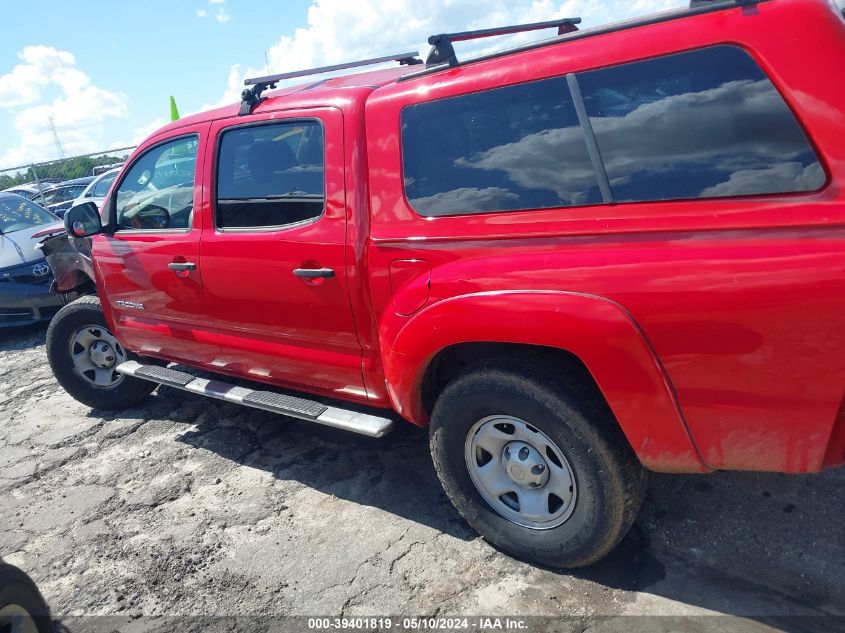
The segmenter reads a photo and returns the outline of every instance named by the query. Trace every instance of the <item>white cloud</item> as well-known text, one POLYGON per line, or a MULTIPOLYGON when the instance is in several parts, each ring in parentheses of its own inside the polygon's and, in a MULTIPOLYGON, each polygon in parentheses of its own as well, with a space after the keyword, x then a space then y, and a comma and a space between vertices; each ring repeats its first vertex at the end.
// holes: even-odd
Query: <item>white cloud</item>
POLYGON ((582 131, 577 126, 564 128, 550 129, 527 135, 516 142, 498 146, 470 158, 458 158, 456 166, 491 171, 501 171, 519 186, 531 189, 548 189, 554 191, 560 199, 572 204, 582 204, 586 201, 588 192, 597 184, 594 171, 587 155, 582 131), (549 156, 567 157, 565 174, 561 173, 558 164, 548 160, 549 156))
MULTIPOLYGON (((223 24, 231 20, 231 16, 222 5, 225 3, 225 0, 208 0, 208 5, 220 5, 214 15, 215 20, 219 23, 223 24)), ((203 8, 198 8, 195 15, 199 18, 203 18, 209 15, 208 9, 203 8)))
POLYGON ((773 165, 759 166, 758 168, 741 170, 731 173, 728 180, 702 190, 701 196, 705 197, 714 196, 729 196, 746 194, 750 192, 786 192, 800 190, 815 190, 825 181, 825 175, 819 163, 815 162, 806 166, 799 162, 783 162, 773 165))
POLYGON ((10 72, 0 76, 0 107, 14 107, 28 105, 41 99, 41 90, 51 82, 60 82, 67 84, 67 78, 63 77, 63 73, 71 69, 75 63, 74 56, 70 53, 45 46, 28 46, 18 53, 18 57, 23 63, 16 65, 10 72))
POLYGON ((203 104, 198 111, 204 111, 221 107, 228 105, 240 100, 241 93, 244 88, 240 64, 235 64, 230 67, 227 82, 227 87, 222 97, 216 102, 203 104))
POLYGON ((133 137, 130 143, 125 144, 128 145, 138 145, 154 132, 168 123, 169 121, 162 117, 156 117, 154 120, 143 126, 133 129, 133 137))
POLYGON ((50 126, 51 118, 66 155, 96 151, 104 146, 100 126, 108 120, 124 117, 128 110, 125 96, 93 85, 88 75, 76 67, 76 60, 71 53, 46 46, 28 46, 17 55, 22 62, 0 77, 0 106, 10 109, 18 136, 17 142, 0 155, 0 165, 11 166, 26 162, 57 158, 57 152, 50 126))
POLYGON ((518 203, 519 199, 518 195, 503 188, 495 187, 487 187, 485 188, 460 188, 436 194, 432 196, 416 198, 412 203, 414 208, 428 216, 440 216, 454 214, 454 209, 493 210, 507 208, 514 203, 518 203))
POLYGON ((792 128, 782 126, 785 105, 768 80, 737 80, 706 90, 666 96, 661 99, 643 104, 629 112, 597 119, 593 123, 608 174, 622 183, 639 174, 652 175, 669 172, 681 165, 706 164, 710 169, 736 173, 732 180, 706 191, 710 194, 748 184, 753 176, 762 184, 778 176, 784 180, 777 190, 792 190, 821 175, 811 169, 806 174, 791 167, 780 167, 777 172, 760 171, 772 165, 773 157, 778 157, 783 164, 795 162, 806 146, 792 128), (636 157, 631 155, 631 147, 637 147, 636 157), (764 134, 759 132, 761 125, 768 131, 764 134))
MULTIPOLYGON (((637 0, 633 3, 623 0, 534 0, 530 1, 484 0, 359 0, 353 3, 346 0, 314 0, 308 10, 307 27, 296 29, 292 35, 283 35, 268 51, 270 72, 279 73, 416 49, 424 57, 429 49, 425 39, 431 34, 579 16, 583 18, 581 29, 686 4, 683 0, 637 0)), ((553 36, 554 31, 546 30, 512 36, 456 44, 457 55, 464 57, 553 36)), ((242 82, 238 81, 236 90, 230 81, 221 102, 231 103, 239 100, 242 82)), ((266 74, 267 69, 262 60, 252 67, 246 67, 239 78, 266 74)))

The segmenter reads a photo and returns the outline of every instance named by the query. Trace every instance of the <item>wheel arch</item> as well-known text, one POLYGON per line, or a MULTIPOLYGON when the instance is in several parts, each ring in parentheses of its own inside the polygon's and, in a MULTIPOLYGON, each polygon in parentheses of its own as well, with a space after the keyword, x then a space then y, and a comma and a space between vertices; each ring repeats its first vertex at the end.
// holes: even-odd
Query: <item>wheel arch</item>
POLYGON ((492 363, 508 363, 518 366, 530 366, 539 369, 545 373, 560 372, 561 383, 573 386, 580 386, 584 388, 583 394, 589 397, 596 404, 607 407, 607 402, 581 359, 569 351, 560 348, 530 344, 490 341, 475 341, 454 344, 437 351, 427 364, 420 385, 421 406, 426 418, 430 416, 438 395, 452 381, 477 367, 492 363))
POLYGON ((469 365, 497 358, 536 358, 546 367, 580 383, 583 395, 597 399, 590 404, 606 404, 640 461, 649 469, 672 472, 701 472, 706 470, 685 424, 672 387, 658 359, 640 328, 623 307, 603 297, 559 291, 503 291, 468 294, 443 300, 426 308, 404 323, 383 356, 388 392, 396 410, 415 425, 427 425, 432 404, 445 383, 442 368, 447 363, 446 380, 461 374, 469 365))

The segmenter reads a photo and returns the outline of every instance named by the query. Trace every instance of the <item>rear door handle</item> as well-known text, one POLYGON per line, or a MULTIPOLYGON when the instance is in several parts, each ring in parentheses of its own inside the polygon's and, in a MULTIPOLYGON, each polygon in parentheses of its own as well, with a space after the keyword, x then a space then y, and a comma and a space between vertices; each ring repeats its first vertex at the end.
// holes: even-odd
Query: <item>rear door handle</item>
POLYGON ((335 271, 330 268, 298 268, 293 270, 293 274, 298 277, 307 279, 324 278, 331 278, 335 276, 335 271))
POLYGON ((174 271, 189 271, 196 270, 197 267, 195 263, 191 262, 172 262, 168 264, 168 268, 174 271))

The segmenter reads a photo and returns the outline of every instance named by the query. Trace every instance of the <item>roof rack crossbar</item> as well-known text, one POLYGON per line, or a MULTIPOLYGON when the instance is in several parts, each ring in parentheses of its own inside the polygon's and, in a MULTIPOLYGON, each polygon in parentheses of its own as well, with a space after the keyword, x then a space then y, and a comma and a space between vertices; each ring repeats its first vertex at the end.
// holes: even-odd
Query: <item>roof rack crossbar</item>
POLYGON ((516 25, 447 34, 432 35, 428 38, 428 42, 432 47, 426 60, 426 68, 444 64, 455 67, 458 62, 452 43, 455 42, 517 33, 556 27, 560 36, 577 30, 577 26, 581 21, 581 17, 575 17, 528 24, 516 25))
MULTIPOLYGON (((667 22, 675 20, 739 7, 744 9, 768 2, 770 0, 699 0, 690 2, 688 6, 628 20, 607 24, 582 31, 573 28, 552 38, 520 45, 510 48, 483 54, 465 60, 459 64, 455 61, 451 66, 482 62, 510 55, 554 45, 607 34, 615 32, 667 22)), ((403 82, 441 72, 446 66, 447 56, 439 63, 432 63, 432 51, 429 55, 425 68, 405 74, 397 78, 396 82, 403 82)), ((440 36, 432 36, 431 40, 440 36)))
POLYGON ((242 100, 239 115, 250 114, 255 106, 262 101, 261 95, 267 88, 275 88, 278 82, 288 79, 360 67, 393 61, 397 61, 402 65, 415 65, 424 63, 418 57, 419 53, 415 51, 407 52, 340 64, 253 78, 244 79, 244 85, 253 87, 244 89, 242 93, 242 100))

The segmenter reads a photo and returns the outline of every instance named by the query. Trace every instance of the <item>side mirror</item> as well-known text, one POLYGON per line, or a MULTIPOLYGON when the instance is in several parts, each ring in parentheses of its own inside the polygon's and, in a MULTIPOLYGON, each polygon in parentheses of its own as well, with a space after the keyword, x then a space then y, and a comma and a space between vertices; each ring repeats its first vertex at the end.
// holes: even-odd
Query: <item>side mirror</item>
POLYGON ((91 202, 86 202, 75 206, 68 210, 64 216, 64 222, 68 235, 74 237, 79 238, 91 236, 101 232, 102 228, 102 224, 98 209, 95 203, 91 202))

